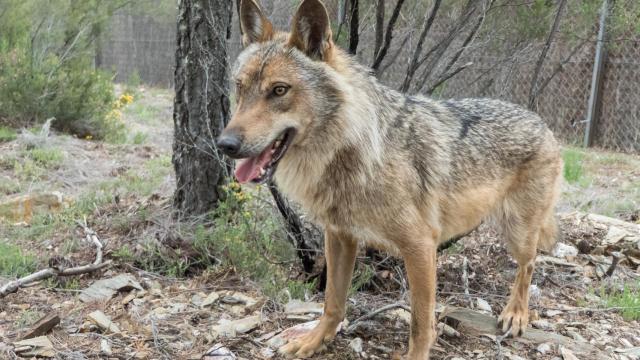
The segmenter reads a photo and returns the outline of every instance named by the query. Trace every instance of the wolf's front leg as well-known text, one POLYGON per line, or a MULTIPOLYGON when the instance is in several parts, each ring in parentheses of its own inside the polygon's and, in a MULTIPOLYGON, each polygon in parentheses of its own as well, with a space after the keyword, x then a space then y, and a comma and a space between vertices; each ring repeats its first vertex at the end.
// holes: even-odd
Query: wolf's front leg
POLYGON ((428 360, 431 347, 437 338, 435 314, 436 294, 436 273, 437 245, 430 239, 421 239, 418 243, 406 244, 401 250, 406 267, 411 293, 411 330, 407 360, 428 360))
POLYGON ((354 267, 357 249, 357 242, 351 235, 327 230, 325 234, 325 253, 327 269, 327 279, 324 312, 317 327, 307 334, 290 342, 286 345, 280 348, 280 352, 290 357, 301 358, 306 358, 311 356, 322 348, 325 341, 329 341, 335 337, 338 325, 344 320, 347 294, 350 285, 354 267))

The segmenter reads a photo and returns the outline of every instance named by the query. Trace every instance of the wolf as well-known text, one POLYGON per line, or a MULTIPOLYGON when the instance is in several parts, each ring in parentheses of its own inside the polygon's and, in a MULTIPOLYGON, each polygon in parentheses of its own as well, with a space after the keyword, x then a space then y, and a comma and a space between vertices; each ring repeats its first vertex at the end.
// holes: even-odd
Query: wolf
POLYGON ((324 343, 332 339, 345 315, 346 298, 354 267, 358 245, 363 243, 390 251, 403 258, 410 288, 411 320, 407 360, 428 360, 430 349, 436 339, 436 262, 438 245, 454 236, 466 233, 484 221, 492 221, 498 226, 518 266, 510 297, 499 318, 501 330, 517 336, 525 331, 528 321, 528 298, 537 249, 549 249, 555 242, 558 230, 554 214, 561 176, 562 163, 558 145, 552 133, 538 115, 510 103, 486 99, 436 100, 421 96, 406 96, 379 83, 369 70, 333 43, 329 15, 320 0, 303 0, 293 18, 290 32, 276 31, 254 0, 242 0, 240 18, 244 47, 233 67, 237 104, 233 117, 215 142, 219 150, 237 160, 235 175, 240 183, 274 181, 285 195, 300 204, 311 218, 324 228, 327 275, 324 313, 315 329, 281 347, 280 352, 291 357, 306 358, 319 351, 324 343))

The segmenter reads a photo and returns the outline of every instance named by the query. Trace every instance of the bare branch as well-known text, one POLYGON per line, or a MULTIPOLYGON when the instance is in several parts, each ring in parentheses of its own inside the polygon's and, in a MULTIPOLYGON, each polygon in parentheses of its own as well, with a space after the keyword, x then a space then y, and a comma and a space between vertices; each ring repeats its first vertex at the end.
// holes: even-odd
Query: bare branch
POLYGON ((438 11, 441 4, 441 0, 436 0, 432 9, 428 17, 424 27, 421 33, 409 65, 407 71, 405 78, 401 87, 399 91, 407 92, 410 86, 416 71, 420 65, 419 64, 418 60, 422 53, 422 49, 427 36, 432 26, 438 11))
POLYGON ((400 14, 400 12, 404 3, 404 0, 397 0, 394 10, 390 19, 388 23, 385 35, 384 43, 381 49, 377 54, 374 62, 372 68, 375 72, 379 68, 389 49, 393 36, 393 29, 394 29, 400 14))
POLYGON ((564 70, 564 66, 573 58, 578 51, 584 47, 589 41, 588 39, 584 39, 572 49, 568 56, 559 63, 553 71, 551 75, 549 76, 537 87, 535 97, 539 96, 548 85, 553 78, 558 74, 564 70))
MULTIPOLYGON (((482 25, 483 24, 487 14, 492 8, 496 0, 490 0, 489 4, 485 9, 480 16, 472 29, 469 33, 456 53, 448 63, 442 72, 442 74, 448 74, 450 70, 457 62, 460 58, 464 52, 475 38, 482 25)), ((441 84, 436 84, 438 85, 434 85, 429 89, 434 89, 441 84)), ((431 94, 433 90, 428 90, 427 93, 431 94)), ((445 76, 441 76, 441 80, 442 78, 445 76)))
POLYGON ((382 46, 384 33, 385 4, 383 0, 378 0, 376 8, 376 13, 375 36, 375 42, 373 54, 373 60, 374 62, 382 46))
POLYGON ((427 95, 431 95, 439 86, 465 69, 473 65, 473 62, 469 62, 463 65, 462 65, 449 73, 445 74, 434 83, 426 92, 427 95))
POLYGON ((380 77, 389 67, 395 63, 404 48, 404 47, 410 38, 413 32, 409 32, 404 38, 394 53, 386 64, 377 70, 377 76, 380 77))
POLYGON ((359 40, 359 0, 350 0, 351 5, 350 14, 350 26, 349 49, 349 53, 355 55, 357 51, 359 40))
POLYGON ((528 106, 530 110, 534 110, 535 106, 535 102, 537 97, 538 91, 538 80, 548 52, 550 48, 556 33, 558 32, 560 21, 562 14, 566 5, 566 0, 561 0, 558 6, 558 8, 551 30, 537 62, 533 77, 529 94, 529 102, 528 106))
POLYGON ((1 287, 0 288, 0 298, 6 297, 9 294, 16 292, 19 288, 24 287, 35 282, 49 278, 59 276, 71 276, 83 274, 98 270, 110 265, 110 261, 102 262, 103 254, 102 250, 103 246, 97 235, 94 231, 87 227, 86 224, 78 223, 84 229, 87 241, 93 244, 96 248, 96 257, 94 263, 67 269, 59 269, 54 267, 50 267, 8 283, 1 287))
POLYGON ((435 54, 428 64, 425 69, 416 88, 417 91, 421 91, 434 70, 455 39, 468 22, 475 11, 474 2, 472 1, 468 1, 464 8, 463 14, 459 19, 456 24, 442 41, 431 49, 423 59, 419 62, 418 67, 422 66, 426 60, 430 58, 431 54, 435 54))

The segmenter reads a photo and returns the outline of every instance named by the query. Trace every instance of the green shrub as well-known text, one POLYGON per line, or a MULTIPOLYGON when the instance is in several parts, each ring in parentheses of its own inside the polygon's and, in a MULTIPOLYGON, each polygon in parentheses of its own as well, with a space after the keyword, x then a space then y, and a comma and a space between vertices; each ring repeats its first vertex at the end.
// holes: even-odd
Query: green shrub
POLYGON ((106 139, 122 139, 125 131, 121 119, 112 113, 115 102, 111 76, 94 68, 93 62, 94 54, 93 44, 100 33, 103 25, 121 0, 105 2, 90 0, 79 2, 72 1, 44 2, 33 0, 8 0, 0 14, 0 117, 25 126, 43 122, 49 118, 54 118, 53 127, 79 136, 106 139), (39 28, 38 24, 49 24, 46 31, 39 28))
POLYGON ((56 118, 52 125, 57 129, 84 137, 88 136, 104 139, 124 134, 124 125, 118 117, 111 114, 115 98, 110 76, 100 71, 93 70, 88 60, 80 59, 62 64, 56 56, 51 55, 47 61, 34 67, 24 49, 17 49, 8 54, 0 54, 0 97, 0 115, 25 124, 43 121, 48 118, 56 118))

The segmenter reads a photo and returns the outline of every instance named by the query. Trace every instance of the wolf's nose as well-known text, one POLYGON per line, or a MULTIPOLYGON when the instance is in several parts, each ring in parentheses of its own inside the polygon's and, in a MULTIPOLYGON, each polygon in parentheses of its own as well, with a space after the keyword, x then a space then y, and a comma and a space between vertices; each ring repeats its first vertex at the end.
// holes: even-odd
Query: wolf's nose
POLYGON ((240 137, 236 135, 227 135, 223 134, 217 138, 216 143, 217 147, 225 154, 229 156, 234 156, 238 154, 240 150, 242 142, 240 137))

